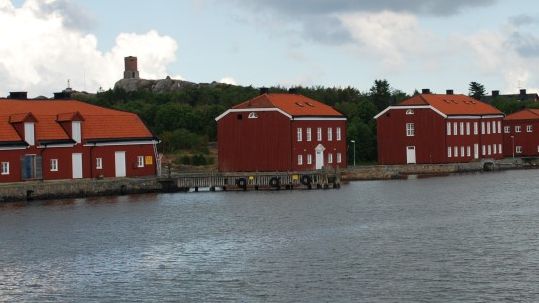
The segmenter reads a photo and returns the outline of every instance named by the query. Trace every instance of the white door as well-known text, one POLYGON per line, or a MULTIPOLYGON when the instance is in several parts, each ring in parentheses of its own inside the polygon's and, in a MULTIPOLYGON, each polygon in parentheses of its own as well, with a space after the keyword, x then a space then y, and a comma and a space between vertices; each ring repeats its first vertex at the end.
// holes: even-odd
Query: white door
POLYGON ((125 177, 126 175, 126 167, 125 152, 123 151, 118 151, 116 152, 115 153, 115 176, 118 177, 125 177))
POLYGON ((83 178, 82 159, 82 154, 80 153, 73 153, 72 156, 72 175, 73 179, 83 178))
POLYGON ((324 165, 324 152, 325 148, 323 145, 319 144, 315 149, 315 153, 316 169, 322 169, 324 165))
POLYGON ((407 146, 407 164, 415 164, 416 162, 416 155, 415 146, 407 146))
POLYGON ((474 159, 479 159, 479 146, 478 144, 474 144, 474 159))

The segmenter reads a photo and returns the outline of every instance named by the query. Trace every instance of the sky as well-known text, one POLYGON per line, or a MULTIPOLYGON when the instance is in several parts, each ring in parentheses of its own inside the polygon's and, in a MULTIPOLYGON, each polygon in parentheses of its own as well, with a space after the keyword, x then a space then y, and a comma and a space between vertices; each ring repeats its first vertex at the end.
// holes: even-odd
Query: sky
POLYGON ((5 96, 11 91, 28 91, 29 96, 50 96, 70 84, 73 89, 91 92, 111 88, 123 75, 123 57, 138 56, 140 76, 147 79, 175 78, 195 82, 219 82, 257 87, 277 85, 288 87, 300 85, 306 86, 353 87, 366 92, 376 79, 387 79, 393 88, 409 93, 424 88, 441 93, 453 88, 456 93, 467 93, 469 81, 481 82, 488 91, 499 90, 503 93, 517 93, 520 88, 539 93, 539 13, 539 6, 535 0, 284 0, 156 0, 152 1, 102 0, 83 1, 69 0, 0 0, 0 96, 5 96))

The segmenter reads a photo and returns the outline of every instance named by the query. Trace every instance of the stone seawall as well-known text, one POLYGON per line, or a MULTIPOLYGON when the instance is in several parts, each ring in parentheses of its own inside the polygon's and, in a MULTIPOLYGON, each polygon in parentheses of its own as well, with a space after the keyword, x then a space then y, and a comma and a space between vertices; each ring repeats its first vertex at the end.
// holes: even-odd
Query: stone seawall
POLYGON ((0 184, 0 202, 17 201, 80 197, 131 194, 138 193, 157 192, 162 190, 162 186, 154 176, 147 178, 137 178, 103 179, 99 180, 93 179, 67 180, 43 181, 36 181, 0 184))

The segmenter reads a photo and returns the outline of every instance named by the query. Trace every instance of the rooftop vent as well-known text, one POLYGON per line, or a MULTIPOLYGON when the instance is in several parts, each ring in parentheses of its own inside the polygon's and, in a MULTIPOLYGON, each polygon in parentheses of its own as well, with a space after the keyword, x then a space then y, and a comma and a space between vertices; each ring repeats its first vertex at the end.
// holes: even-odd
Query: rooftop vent
POLYGON ((452 89, 447 89, 446 92, 447 95, 453 95, 454 94, 454 90, 452 89))
POLYGON ((299 92, 298 88, 289 88, 288 92, 291 94, 298 94, 298 90, 299 92))
POLYGON ((58 92, 54 93, 54 99, 57 100, 67 99, 71 98, 71 93, 70 93, 66 91, 61 91, 63 92, 58 92))
POLYGON ((500 91, 498 90, 492 90, 492 97, 498 97, 500 93, 500 91))
POLYGON ((305 104, 311 107, 315 107, 314 104, 313 104, 310 102, 305 102, 305 104))
POLYGON ((527 90, 525 89, 520 89, 520 95, 526 95, 527 94, 527 90))
POLYGON ((270 93, 269 92, 269 88, 265 87, 261 87, 259 90, 259 94, 261 95, 270 93))
POLYGON ((430 89, 426 88, 428 89, 422 89, 422 94, 430 94, 431 93, 430 89))
POLYGON ((22 92, 10 92, 9 96, 8 97, 9 99, 13 99, 26 100, 27 98, 27 92, 24 92, 20 91, 22 92))
POLYGON ((300 107, 304 107, 304 105, 298 102, 295 102, 296 105, 300 107))

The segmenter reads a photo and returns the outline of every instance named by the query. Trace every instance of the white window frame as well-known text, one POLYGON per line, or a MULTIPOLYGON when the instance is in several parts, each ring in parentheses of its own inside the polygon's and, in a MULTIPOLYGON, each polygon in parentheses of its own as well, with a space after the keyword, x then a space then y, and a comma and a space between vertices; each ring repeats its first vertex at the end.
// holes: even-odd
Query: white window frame
POLYGON ((498 148, 499 154, 500 154, 504 153, 502 151, 502 144, 498 144, 498 148))
POLYGON ((487 120, 486 125, 486 133, 489 134, 491 133, 491 129, 490 125, 491 125, 487 120))
POLYGON ((306 141, 309 142, 311 141, 312 137, 312 129, 310 128, 306 128, 306 141))
POLYGON ((454 135, 458 135, 458 124, 459 123, 455 122, 453 124, 453 131, 454 135))
POLYGON ((452 132, 451 131, 451 122, 447 122, 447 135, 450 136, 452 132))
POLYGON ((488 155, 491 155, 492 153, 492 149, 491 145, 487 145, 487 151, 488 155))
POLYGON ((448 159, 449 158, 453 157, 452 156, 452 148, 453 147, 449 146, 447 152, 448 159))
POLYGON ((99 157, 97 157, 96 160, 96 169, 103 169, 103 158, 99 157))
POLYGON ((312 164, 312 154, 307 154, 307 163, 308 165, 312 164))
POLYGON ((1 175, 9 175, 10 173, 10 162, 6 161, 2 161, 4 162, 1 162, 1 175))
POLYGON ((460 122, 460 127, 459 125, 460 129, 460 135, 464 135, 464 130, 465 132, 464 126, 464 122, 460 122))
POLYGON ((474 122, 474 135, 478 135, 479 133, 479 131, 478 122, 474 122))
POLYGON ((145 164, 144 160, 144 156, 137 156, 137 167, 139 168, 143 168, 145 164))
POLYGON ((328 164, 332 164, 333 162, 333 155, 332 153, 328 153, 328 164))
POLYGON ((333 131, 331 127, 328 127, 327 131, 327 135, 328 141, 332 141, 333 139, 333 131))
POLYGON ((485 156, 486 154, 486 146, 484 145, 482 145, 482 155, 485 156))
POLYGON ((459 157, 458 146, 454 146, 454 152, 453 150, 454 156, 455 157, 459 157))
POLYGON ((24 131, 25 141, 31 146, 35 145, 35 124, 32 122, 25 122, 24 125, 24 131))
POLYGON ((79 121, 72 121, 72 139, 77 143, 81 143, 81 122, 79 121))
POLYGON ((50 159, 50 171, 53 172, 57 172, 58 170, 58 159, 50 159))
POLYGON ((341 141, 342 140, 342 136, 341 129, 342 128, 338 127, 336 129, 336 139, 337 141, 341 141))
POLYGON ((408 137, 412 137, 415 136, 415 127, 414 123, 406 123, 406 134, 408 137))
POLYGON ((497 121, 492 121, 492 133, 495 134, 497 133, 496 122, 497 121))
POLYGON ((337 163, 341 163, 342 161, 342 155, 341 153, 337 153, 336 156, 337 163))
POLYGON ((303 158, 301 154, 299 154, 298 157, 297 161, 298 159, 298 165, 303 165, 303 158))
POLYGON ((511 126, 504 126, 504 133, 510 133, 511 131, 511 126))
POLYGON ((526 131, 530 133, 533 132, 533 125, 527 125, 527 130, 526 131))
POLYGON ((493 144, 493 154, 497 155, 495 154, 499 153, 497 151, 497 144, 493 144))
POLYGON ((515 128, 515 133, 520 133, 521 131, 521 126, 520 125, 516 125, 515 128))
POLYGON ((297 128, 297 142, 302 142, 302 128, 297 128))
POLYGON ((406 115, 414 115, 414 110, 412 109, 407 109, 406 111, 406 115))
POLYGON ((517 154, 521 154, 522 152, 522 146, 517 146, 515 147, 515 151, 517 154))
POLYGON ((319 127, 317 129, 317 141, 320 141, 318 142, 322 141, 322 129, 323 128, 319 127))
POLYGON ((498 121, 498 133, 501 133, 502 128, 501 123, 501 121, 498 121))
POLYGON ((470 135, 470 131, 471 127, 470 122, 466 122, 466 135, 470 135))
POLYGON ((465 147, 463 146, 461 146, 461 150, 460 151, 461 157, 465 157, 465 147))
POLYGON ((467 157, 471 157, 471 146, 467 146, 467 157))
POLYGON ((481 134, 484 135, 485 133, 485 123, 483 120, 481 123, 481 134))

